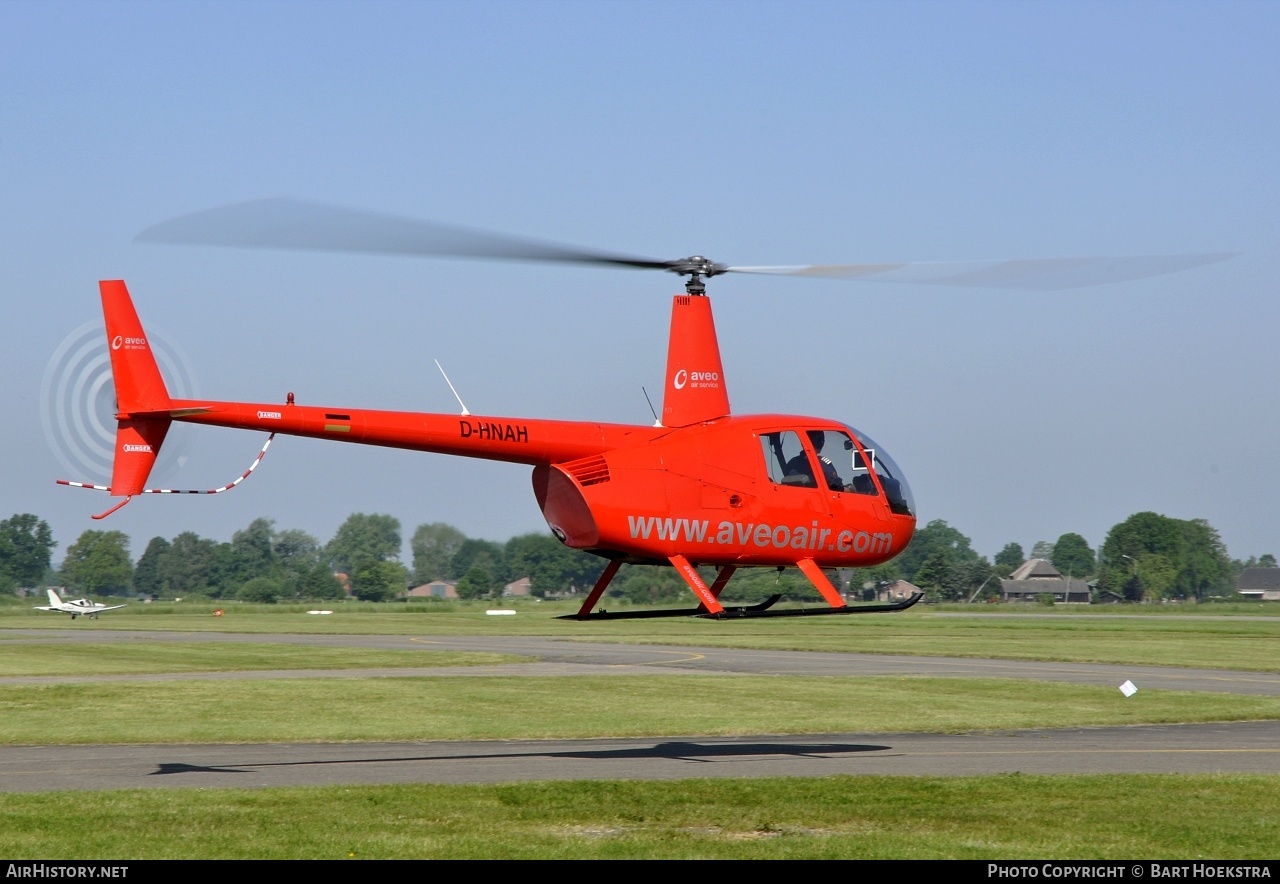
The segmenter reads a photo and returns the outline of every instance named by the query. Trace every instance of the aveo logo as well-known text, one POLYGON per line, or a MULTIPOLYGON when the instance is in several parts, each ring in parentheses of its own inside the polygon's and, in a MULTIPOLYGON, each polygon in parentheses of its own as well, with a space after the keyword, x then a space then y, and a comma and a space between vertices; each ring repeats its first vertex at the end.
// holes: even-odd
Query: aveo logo
POLYGON ((152 453, 152 446, 145 444, 125 444, 123 447, 124 452, 129 453, 137 452, 146 453, 152 453))
POLYGON ((708 386, 718 386, 719 376, 718 372, 711 372, 695 371, 691 372, 681 369, 673 376, 673 386, 677 389, 683 389, 686 385, 692 383, 693 388, 708 386))
POLYGON ((145 337, 129 337, 118 335, 112 339, 111 346, 112 350, 119 350, 122 346, 126 349, 145 349, 147 342, 145 337))

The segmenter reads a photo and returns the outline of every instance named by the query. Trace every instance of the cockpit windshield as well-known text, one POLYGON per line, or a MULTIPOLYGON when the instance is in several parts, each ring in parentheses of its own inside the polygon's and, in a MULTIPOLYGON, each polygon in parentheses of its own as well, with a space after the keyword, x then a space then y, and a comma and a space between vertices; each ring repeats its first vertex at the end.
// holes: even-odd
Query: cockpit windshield
POLYGON ((892 512, 905 515, 915 515, 913 498, 900 469, 881 447, 868 437, 846 425, 847 432, 838 430, 783 430, 759 436, 767 472, 772 481, 777 484, 872 496, 883 494, 892 512))
POLYGON ((868 436, 849 426, 850 431, 862 449, 853 453, 853 465, 855 486, 859 476, 865 476, 871 472, 875 473, 880 485, 883 489, 892 512, 904 515, 915 515, 915 507, 913 497, 902 471, 884 449, 868 436))

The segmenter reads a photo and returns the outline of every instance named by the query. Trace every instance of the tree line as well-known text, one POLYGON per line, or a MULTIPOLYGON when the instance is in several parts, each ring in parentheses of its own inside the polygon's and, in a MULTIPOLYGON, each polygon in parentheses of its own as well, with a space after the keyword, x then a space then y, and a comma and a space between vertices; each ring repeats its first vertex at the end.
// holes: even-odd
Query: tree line
POLYGON ((1124 601, 1198 600, 1234 595, 1239 572, 1248 567, 1277 567, 1276 556, 1269 554, 1244 560, 1232 560, 1217 531, 1205 519, 1180 520, 1150 512, 1140 512, 1115 525, 1096 552, 1079 533, 1064 533, 1054 542, 1038 541, 1027 555, 1019 543, 1008 543, 989 561, 973 550, 967 537, 940 519, 917 529, 910 546, 898 558, 879 567, 860 571, 856 579, 863 586, 881 585, 902 578, 914 584, 935 600, 960 600, 999 596, 1000 582, 1030 558, 1046 560, 1066 578, 1087 581, 1096 596, 1106 594, 1124 601))
MULTIPOLYGON (((508 583, 528 577, 533 594, 542 597, 585 591, 599 578, 606 560, 564 546, 548 534, 528 533, 500 542, 469 537, 443 521, 418 525, 410 539, 412 566, 403 563, 401 523, 390 515, 355 513, 347 518, 327 543, 299 529, 277 529, 272 519, 258 517, 224 543, 187 531, 170 538, 152 537, 135 564, 124 532, 86 530, 68 548, 59 569, 50 564, 56 543, 46 522, 26 512, 0 522, 0 592, 60 584, 84 594, 227 598, 264 602, 298 599, 338 599, 349 594, 362 600, 380 601, 402 596, 408 587, 442 579, 452 582, 461 598, 497 597, 508 583)), ((1204 520, 1181 520, 1143 511, 1114 526, 1096 551, 1076 532, 1034 544, 1027 555, 1019 543, 1007 543, 990 561, 972 549, 970 539, 941 519, 919 527, 907 549, 895 560, 873 568, 844 570, 832 575, 845 593, 871 599, 877 589, 900 579, 913 583, 935 601, 998 597, 1000 582, 1031 557, 1047 560, 1067 578, 1087 580, 1096 591, 1130 601, 1224 597, 1234 593, 1236 577, 1244 567, 1277 566, 1273 554, 1233 561, 1216 530, 1204 520)), ((608 595, 643 604, 687 598, 687 588, 672 568, 625 565, 611 585, 608 595)), ((794 599, 813 598, 814 590, 796 570, 743 569, 729 582, 725 600, 754 602, 775 593, 794 599)))

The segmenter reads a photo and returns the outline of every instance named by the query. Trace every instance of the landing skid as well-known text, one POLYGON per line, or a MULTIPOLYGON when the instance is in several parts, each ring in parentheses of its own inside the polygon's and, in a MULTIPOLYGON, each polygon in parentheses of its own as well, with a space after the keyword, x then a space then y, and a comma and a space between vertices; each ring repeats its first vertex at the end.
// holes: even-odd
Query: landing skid
MULTIPOLYGON (((705 608, 700 606, 695 608, 648 610, 614 612, 600 611, 583 615, 579 614, 561 615, 556 619, 582 620, 644 619, 678 617, 709 616, 705 608)), ((756 605, 726 608, 720 617, 740 617, 759 616, 781 599, 781 594, 776 594, 756 605)))
POLYGON ((922 592, 918 592, 902 602, 872 605, 847 606, 839 608, 828 607, 816 608, 795 608, 775 610, 755 609, 741 609, 740 613, 726 609, 723 615, 712 615, 704 612, 697 615, 709 619, 747 618, 754 617, 796 617, 800 616, 864 614, 890 612, 904 610, 912 606, 924 597, 922 592))
POLYGON ((905 610, 923 599, 923 593, 918 592, 901 602, 882 604, 849 606, 838 608, 829 607, 815 608, 793 608, 769 610, 781 599, 781 595, 773 595, 761 603, 749 606, 727 607, 720 614, 710 614, 704 608, 672 609, 614 612, 601 611, 582 615, 578 614, 562 615, 556 619, 576 620, 642 619, 678 617, 700 617, 706 619, 744 619, 766 617, 791 617, 821 615, 838 615, 880 613, 905 610))

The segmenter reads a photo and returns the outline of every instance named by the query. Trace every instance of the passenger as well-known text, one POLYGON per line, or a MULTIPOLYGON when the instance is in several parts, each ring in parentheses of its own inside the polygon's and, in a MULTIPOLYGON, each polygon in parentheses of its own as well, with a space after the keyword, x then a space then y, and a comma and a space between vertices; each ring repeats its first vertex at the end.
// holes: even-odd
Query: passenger
POLYGON ((856 452, 854 459, 855 474, 852 481, 851 490, 860 494, 874 495, 878 494, 874 481, 871 477, 869 469, 861 452, 856 452))

